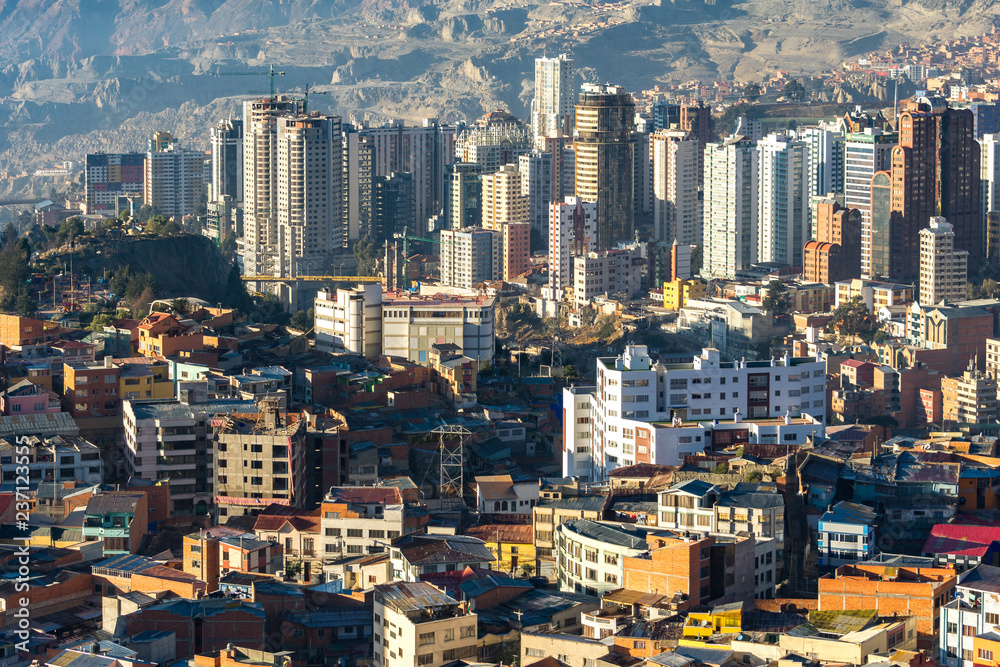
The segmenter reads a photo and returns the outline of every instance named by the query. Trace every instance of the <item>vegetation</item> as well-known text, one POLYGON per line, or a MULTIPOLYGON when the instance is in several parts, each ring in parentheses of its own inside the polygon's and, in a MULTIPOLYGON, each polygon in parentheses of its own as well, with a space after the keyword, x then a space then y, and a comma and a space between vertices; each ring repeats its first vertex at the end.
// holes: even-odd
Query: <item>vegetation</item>
POLYGON ((746 85, 743 90, 743 97, 750 102, 756 102, 759 98, 761 94, 761 88, 759 84, 751 82, 746 85))
POLYGON ((779 316, 787 314, 792 306, 791 297, 786 286, 781 282, 777 280, 772 280, 769 284, 765 297, 762 300, 762 306, 765 310, 769 311, 775 316, 779 316))
POLYGON ((31 252, 27 239, 19 238, 13 224, 8 224, 4 231, 0 248, 0 297, 0 310, 7 312, 15 312, 19 315, 27 317, 35 316, 37 306, 26 285, 30 277, 29 263, 31 252))
POLYGON ((967 284, 967 297, 970 299, 994 299, 1000 297, 1000 289, 996 280, 989 278, 985 278, 978 286, 971 282, 967 284))
POLYGON ((791 79, 785 86, 784 90, 785 94, 790 100, 797 101, 801 101, 805 99, 806 95, 806 90, 802 83, 795 79, 791 79))
POLYGON ((868 344, 887 339, 887 334, 881 330, 867 306, 860 296, 855 296, 850 301, 839 306, 833 313, 830 325, 845 341, 852 341, 857 338, 868 344))
POLYGON ((314 317, 314 309, 311 307, 306 310, 300 310, 293 316, 289 322, 289 326, 300 331, 307 331, 313 327, 314 317))
POLYGON ((145 224, 144 233, 160 236, 167 236, 177 234, 181 232, 180 226, 172 220, 161 215, 155 215, 145 224))
POLYGON ((713 474, 729 474, 729 469, 728 464, 724 462, 721 462, 715 466, 712 470, 713 474))
POLYGON ((358 265, 357 271, 360 276, 374 276, 377 263, 379 250, 369 236, 365 236, 356 243, 353 249, 353 253, 358 265))

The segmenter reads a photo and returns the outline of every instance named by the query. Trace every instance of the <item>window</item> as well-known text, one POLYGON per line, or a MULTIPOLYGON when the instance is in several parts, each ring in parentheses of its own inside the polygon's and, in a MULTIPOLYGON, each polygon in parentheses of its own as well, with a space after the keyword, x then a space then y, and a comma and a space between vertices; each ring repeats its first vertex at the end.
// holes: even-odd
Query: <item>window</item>
POLYGON ((645 649, 645 641, 635 641, 634 646, 635 649, 645 649))
POLYGON ((454 641, 455 637, 454 628, 448 628, 443 631, 443 641, 454 641))
POLYGON ((476 636, 476 625, 469 625, 461 627, 460 638, 464 639, 474 637, 476 636))
POLYGON ((347 537, 360 538, 364 537, 362 529, 347 529, 347 537))
POLYGON ((985 613, 985 622, 988 624, 995 625, 1000 624, 1000 614, 994 613, 985 613))
POLYGON ((430 632, 428 633, 423 633, 419 634, 418 639, 418 645, 421 646, 433 644, 435 641, 435 632, 430 632))
POLYGON ((989 650, 980 648, 978 651, 978 657, 985 660, 992 661, 993 657, 992 650, 989 650))
POLYGON ((969 637, 973 637, 977 634, 975 626, 967 625, 963 625, 963 636, 969 637))
POLYGON ((417 665, 431 665, 434 661, 434 657, 433 653, 428 653, 430 654, 420 655, 417 656, 417 665))
POLYGON ((526 655, 530 657, 544 658, 546 654, 545 651, 537 648, 526 648, 526 655))

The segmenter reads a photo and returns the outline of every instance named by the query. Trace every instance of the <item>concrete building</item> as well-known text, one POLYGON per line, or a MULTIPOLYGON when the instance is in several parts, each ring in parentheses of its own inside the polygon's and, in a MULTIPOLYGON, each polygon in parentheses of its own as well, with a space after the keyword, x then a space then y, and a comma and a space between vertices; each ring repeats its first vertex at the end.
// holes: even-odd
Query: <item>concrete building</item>
POLYGON ((748 270, 758 260, 758 199, 759 195, 758 176, 758 153, 754 142, 743 137, 733 137, 720 144, 707 144, 704 154, 703 237, 703 258, 702 275, 708 278, 736 279, 738 273, 748 270))
POLYGON ((135 197, 142 198, 144 194, 144 164, 146 155, 142 153, 100 153, 86 155, 85 177, 86 183, 86 213, 117 216, 119 212, 116 208, 118 197, 135 197))
POLYGON ((325 560, 337 559, 347 556, 382 553, 387 551, 391 542, 401 536, 423 532, 430 517, 425 508, 406 504, 399 489, 392 487, 332 487, 325 496, 321 505, 321 525, 320 550, 325 560))
POLYGON ((342 140, 339 117, 314 114, 307 116, 289 115, 278 118, 276 144, 277 153, 276 178, 278 275, 291 276, 327 273, 325 263, 333 250, 343 247, 342 140))
POLYGON ((522 176, 515 164, 506 164, 493 173, 484 176, 482 180, 482 228, 499 231, 503 223, 528 220, 529 198, 522 194, 522 176))
POLYGON ((573 127, 575 77, 574 60, 565 53, 553 58, 545 57, 535 59, 535 91, 531 106, 531 125, 536 147, 544 149, 544 139, 554 134, 570 134, 573 127))
POLYGON ((374 666, 379 667, 438 667, 464 659, 475 659, 477 655, 478 632, 477 615, 468 611, 468 607, 430 584, 397 582, 375 586, 373 603, 374 611, 374 666))
POLYGON ((835 293, 834 308, 849 302, 856 296, 860 296, 870 312, 875 312, 884 307, 895 306, 910 303, 913 299, 913 289, 912 285, 877 282, 859 279, 836 282, 835 287, 835 293))
POLYGON ((659 514, 657 527, 683 532, 711 533, 716 531, 716 511, 715 506, 723 489, 704 481, 692 479, 674 484, 658 493, 658 502, 659 514))
POLYGON ((562 138, 560 144, 554 148, 555 152, 536 150, 529 154, 519 156, 518 169, 521 175, 521 195, 527 198, 528 206, 527 220, 532 230, 536 230, 544 237, 548 236, 549 214, 553 201, 562 201, 564 196, 560 171, 564 163, 563 154, 567 151, 565 147, 566 139, 562 138), (553 189, 561 194, 557 197, 553 196, 553 189))
POLYGON ((369 359, 376 359, 382 352, 381 322, 382 318, 382 288, 380 284, 366 284, 346 289, 338 289, 335 293, 325 289, 318 292, 314 304, 314 328, 316 349, 323 352, 360 354, 369 359))
POLYGON ((184 217, 195 213, 201 198, 206 192, 205 170, 206 156, 204 152, 182 149, 174 142, 162 150, 152 150, 146 154, 144 163, 143 204, 153 206, 163 215, 179 220, 184 217))
POLYGON ((891 152, 896 143, 898 136, 895 132, 889 132, 871 126, 858 132, 849 132, 845 134, 844 149, 844 206, 849 209, 858 209, 862 215, 862 276, 871 278, 871 182, 875 173, 889 169, 891 152))
POLYGON ((954 599, 948 600, 940 609, 938 652, 939 664, 948 667, 972 667, 977 663, 975 651, 976 638, 982 636, 995 636, 1000 630, 1000 604, 995 591, 996 583, 1000 578, 1000 567, 980 563, 975 569, 963 574, 954 591, 954 599))
POLYGON ((920 261, 919 302, 928 305, 938 304, 943 301, 950 302, 964 301, 966 297, 966 287, 968 279, 968 252, 964 250, 956 250, 954 245, 955 237, 953 226, 942 217, 931 217, 930 226, 919 231, 920 243, 920 261))
POLYGON ((103 551, 105 555, 114 555, 128 553, 138 553, 148 526, 148 508, 146 495, 141 493, 102 492, 91 497, 84 511, 83 534, 84 541, 99 541, 103 543, 103 551))
POLYGON ((503 246, 503 232, 499 230, 476 228, 466 229, 445 229, 440 232, 439 261, 441 285, 471 289, 483 283, 502 278, 503 246))
POLYGON ((455 161, 480 164, 484 175, 492 174, 508 164, 517 164, 520 156, 531 152, 533 143, 533 135, 530 127, 523 124, 520 119, 504 111, 494 111, 486 114, 465 128, 455 142, 455 161))
POLYGON ((651 136, 653 218, 654 222, 654 240, 699 245, 703 242, 703 217, 699 187, 698 166, 700 162, 701 147, 698 141, 682 131, 658 131, 651 136))
POLYGON ((275 503, 301 508, 305 505, 306 475, 306 422, 300 416, 279 412, 277 399, 264 399, 261 403, 262 414, 230 415, 215 430, 213 461, 215 474, 214 499, 220 516, 236 517, 254 513, 260 506, 275 503))
POLYGON ((806 143, 786 134, 770 134, 757 144, 759 169, 758 222, 758 259, 763 262, 792 266, 802 266, 802 247, 811 236, 808 202, 808 175, 807 171, 809 155, 806 143))
POLYGON ((590 595, 600 595, 609 591, 622 588, 624 581, 623 565, 625 557, 635 557, 647 550, 646 538, 647 530, 627 524, 611 524, 582 519, 564 522, 556 528, 558 546, 556 553, 558 582, 561 590, 590 595))
POLYGON ((256 407, 252 401, 217 400, 194 403, 186 396, 185 401, 153 402, 124 401, 122 410, 125 436, 125 469, 128 475, 154 482, 166 477, 170 479, 170 511, 173 516, 195 514, 203 517, 213 503, 213 486, 214 472, 211 440, 213 415, 256 412, 256 407))
POLYGON ((867 506, 842 500, 818 519, 818 563, 821 568, 836 568, 842 565, 874 559, 877 553, 875 511, 867 506))
POLYGON ((807 198, 811 196, 822 196, 832 192, 842 192, 844 184, 844 148, 845 138, 843 132, 821 123, 821 127, 811 127, 795 132, 796 138, 805 143, 808 149, 807 160, 807 198))
POLYGON ((481 225, 483 216, 482 193, 483 166, 475 163, 458 163, 447 165, 444 178, 444 229, 464 229, 481 225))
POLYGON ((509 222, 502 225, 502 269, 501 276, 503 280, 509 281, 525 273, 530 267, 530 222, 509 222))
POLYGON ((856 209, 845 209, 835 199, 827 198, 816 202, 814 222, 815 231, 814 240, 807 241, 803 249, 803 281, 829 284, 861 276, 862 232, 862 214, 856 209))
POLYGON ((435 344, 441 338, 460 347, 465 356, 476 359, 479 364, 493 360, 495 344, 495 298, 488 297, 467 298, 449 295, 438 295, 433 297, 405 295, 397 296, 382 295, 382 340, 384 355, 401 357, 417 363, 427 363, 431 345, 435 344))
POLYGON ((210 201, 221 201, 222 197, 228 196, 238 204, 242 203, 244 195, 243 176, 243 119, 221 119, 210 131, 211 154, 211 182, 210 201))
POLYGON ((956 424, 993 424, 997 418, 997 381, 987 373, 970 368, 963 373, 961 377, 941 377, 942 413, 942 420, 956 424))
POLYGON ((243 151, 244 189, 244 275, 260 275, 273 272, 273 256, 276 251, 278 239, 277 212, 277 166, 278 152, 277 145, 278 119, 284 115, 298 113, 298 103, 281 96, 271 98, 244 101, 243 115, 244 143, 243 151))
MULTIPOLYGON (((718 349, 706 349, 689 364, 652 364, 645 345, 627 345, 623 356, 597 359, 597 386, 590 395, 590 437, 581 443, 588 451, 576 454, 578 427, 565 429, 563 474, 582 474, 582 470, 590 466, 592 480, 604 479, 613 468, 644 462, 671 465, 679 465, 685 454, 701 453, 708 447, 720 446, 741 431, 746 440, 804 442, 811 432, 822 433, 826 410, 825 363, 808 357, 752 362, 722 362, 718 349), (705 422, 699 420, 717 420, 718 433, 699 432, 705 422), (580 465, 580 461, 589 461, 589 466, 580 465)), ((566 403, 583 404, 582 394, 566 397, 566 403)))
POLYGON ((576 105, 575 132, 575 195, 584 201, 597 202, 596 250, 608 250, 619 243, 632 241, 634 232, 633 182, 634 156, 633 126, 635 107, 632 97, 621 86, 584 84, 576 105))
POLYGON ((561 300, 566 289, 571 286, 573 279, 572 257, 581 256, 596 250, 597 220, 597 203, 586 201, 578 197, 567 197, 564 202, 552 204, 549 227, 549 282, 548 289, 549 299, 561 300))
POLYGON ((625 557, 624 562, 624 588, 672 597, 679 593, 678 607, 684 609, 707 603, 712 597, 712 547, 715 542, 714 538, 673 537, 671 533, 660 535, 652 533, 647 536, 648 552, 634 557, 625 557))
POLYGON ((640 246, 631 245, 618 248, 603 252, 592 252, 572 257, 573 267, 573 303, 576 308, 582 308, 591 302, 594 296, 624 294, 629 298, 634 298, 642 294, 643 274, 647 262, 640 246))
POLYGON ((482 540, 468 536, 437 534, 428 534, 424 535, 408 534, 394 540, 391 545, 390 557, 393 579, 414 582, 419 581, 422 575, 459 571, 469 567, 489 569, 495 558, 482 540))
POLYGON ((343 241, 349 243, 367 237, 377 244, 384 239, 381 230, 376 229, 374 217, 374 181, 376 177, 374 141, 371 136, 364 134, 352 125, 344 123, 342 127, 342 157, 343 227, 343 241))

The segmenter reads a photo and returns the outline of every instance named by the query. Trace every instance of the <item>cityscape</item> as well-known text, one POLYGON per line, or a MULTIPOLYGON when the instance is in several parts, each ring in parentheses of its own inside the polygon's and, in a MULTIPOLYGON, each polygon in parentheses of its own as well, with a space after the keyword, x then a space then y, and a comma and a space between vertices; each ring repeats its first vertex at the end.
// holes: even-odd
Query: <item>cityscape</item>
MULTIPOLYGON (((89 141, 0 167, 0 483, 0 667, 1000 667, 1000 32, 862 49, 821 73, 791 72, 779 58, 752 77, 650 79, 645 90, 598 78, 566 45, 629 24, 628 3, 567 3, 596 13, 577 24, 533 17, 559 51, 533 58, 528 112, 499 102, 463 119, 441 94, 440 115, 398 118, 338 109, 330 86, 286 85, 280 60, 246 71, 205 68, 200 77, 251 76, 266 86, 190 133, 193 110, 127 121, 143 145, 89 141)), ((404 27, 359 21, 350 27, 369 39, 404 27)))

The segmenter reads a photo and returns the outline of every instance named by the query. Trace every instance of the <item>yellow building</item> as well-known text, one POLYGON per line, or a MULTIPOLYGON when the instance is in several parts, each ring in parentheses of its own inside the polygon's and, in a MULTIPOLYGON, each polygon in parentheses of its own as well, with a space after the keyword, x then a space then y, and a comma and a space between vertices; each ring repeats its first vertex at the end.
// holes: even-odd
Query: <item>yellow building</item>
POLYGON ((995 639, 996 633, 989 633, 974 637, 973 642, 973 659, 975 667, 996 667, 1000 666, 1000 640, 995 639))
POLYGON ((699 279, 687 280, 676 278, 671 281, 663 283, 663 308, 670 310, 678 310, 684 307, 690 299, 697 299, 705 296, 707 292, 707 283, 699 279))
POLYGON ((175 395, 174 384, 169 375, 169 364, 165 359, 154 357, 138 357, 116 360, 116 365, 120 368, 119 393, 122 399, 141 400, 172 399, 175 395))
MULTIPOLYGON (((534 567, 536 555, 535 551, 533 527, 531 523, 521 523, 515 524, 486 522, 465 530, 465 534, 482 540, 497 560, 494 565, 496 570, 513 574, 518 574, 522 567, 527 564, 534 567)), ((525 515, 526 520, 531 518, 525 515)))
POLYGON ((692 639, 696 640, 708 638, 716 634, 739 634, 742 629, 742 602, 714 606, 710 611, 702 612, 690 612, 682 631, 684 639, 681 640, 682 645, 701 645, 699 641, 685 644, 685 640, 692 639))

